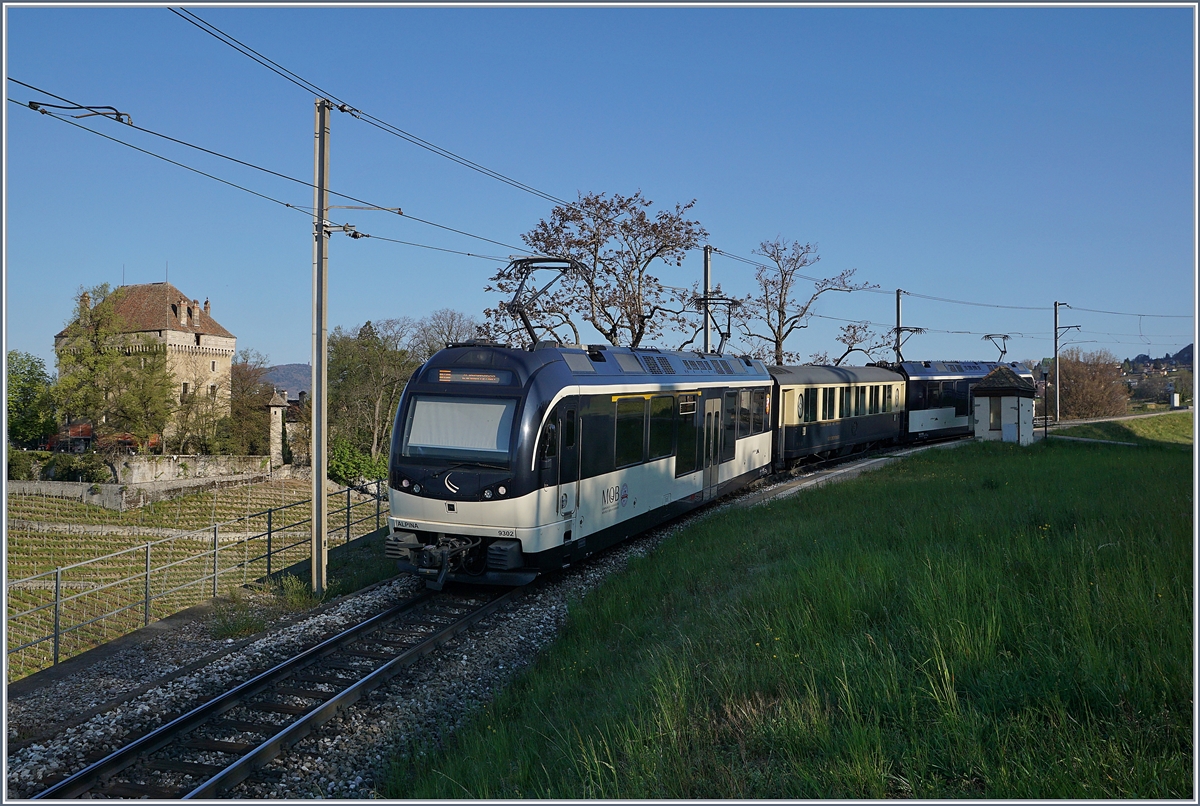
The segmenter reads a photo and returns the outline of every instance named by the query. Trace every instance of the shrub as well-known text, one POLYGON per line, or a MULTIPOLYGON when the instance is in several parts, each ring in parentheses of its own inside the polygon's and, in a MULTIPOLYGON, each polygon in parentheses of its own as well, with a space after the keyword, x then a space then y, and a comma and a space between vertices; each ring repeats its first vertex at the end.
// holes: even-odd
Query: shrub
POLYGON ((114 481, 112 472, 98 455, 93 453, 83 454, 57 453, 52 457, 42 470, 41 477, 48 480, 67 481, 78 481, 94 483, 109 483, 114 481))
POLYGON ((387 477, 387 456, 382 454, 373 459, 366 453, 354 447, 349 441, 339 437, 333 440, 329 450, 328 467, 328 477, 341 484, 349 485, 361 481, 372 481, 387 477))
POLYGON ((15 448, 11 444, 7 446, 7 480, 33 480, 33 458, 28 451, 23 451, 15 448))

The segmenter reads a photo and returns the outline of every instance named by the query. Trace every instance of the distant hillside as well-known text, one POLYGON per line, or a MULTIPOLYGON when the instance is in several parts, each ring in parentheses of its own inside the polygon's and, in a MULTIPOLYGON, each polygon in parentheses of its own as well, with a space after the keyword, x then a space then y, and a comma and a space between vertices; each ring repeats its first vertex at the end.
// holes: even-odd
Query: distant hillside
POLYGON ((311 385, 311 365, 307 363, 294 363, 269 367, 263 379, 279 390, 287 390, 289 398, 294 399, 300 391, 309 392, 311 385))
POLYGON ((1131 359, 1126 359, 1132 362, 1130 363, 1146 365, 1156 363, 1163 365, 1174 365, 1186 367, 1190 367, 1193 362, 1193 345, 1189 344, 1174 355, 1165 355, 1161 358, 1153 358, 1147 354, 1141 354, 1131 359))

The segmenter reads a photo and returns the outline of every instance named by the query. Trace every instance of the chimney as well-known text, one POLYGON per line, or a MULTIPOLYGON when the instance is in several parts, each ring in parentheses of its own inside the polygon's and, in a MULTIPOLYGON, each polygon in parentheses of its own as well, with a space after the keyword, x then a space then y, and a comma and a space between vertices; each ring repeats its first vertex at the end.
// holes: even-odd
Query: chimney
POLYGON ((203 306, 203 311, 206 316, 210 314, 210 303, 207 297, 203 306))
POLYGON ((81 311, 85 310, 90 309, 90 296, 87 291, 83 291, 80 296, 79 301, 80 309, 81 311))
POLYGON ((177 303, 180 322, 181 326, 187 326, 187 302, 186 298, 180 298, 179 302, 177 303))

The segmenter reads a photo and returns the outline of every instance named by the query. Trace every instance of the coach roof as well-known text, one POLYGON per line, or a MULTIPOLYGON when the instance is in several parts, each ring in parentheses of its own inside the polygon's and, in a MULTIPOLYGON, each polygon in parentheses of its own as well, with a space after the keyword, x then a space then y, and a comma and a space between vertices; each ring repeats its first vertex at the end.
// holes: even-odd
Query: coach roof
POLYGON ((835 385, 892 383, 903 382, 904 378, 896 373, 877 367, 852 367, 801 365, 799 366, 775 366, 767 368, 781 385, 815 385, 826 384, 835 385))

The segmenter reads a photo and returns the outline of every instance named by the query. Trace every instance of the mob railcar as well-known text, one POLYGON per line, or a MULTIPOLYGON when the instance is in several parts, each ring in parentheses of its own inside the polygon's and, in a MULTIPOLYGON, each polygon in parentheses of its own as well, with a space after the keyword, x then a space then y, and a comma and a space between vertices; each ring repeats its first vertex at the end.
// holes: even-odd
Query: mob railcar
POLYGON ((402 395, 395 419, 389 471, 390 504, 388 554, 438 588, 448 580, 521 585, 544 571, 557 569, 767 474, 772 460, 771 376, 761 362, 752 359, 644 349, 543 345, 528 351, 483 344, 464 344, 443 349, 415 373, 402 395))

